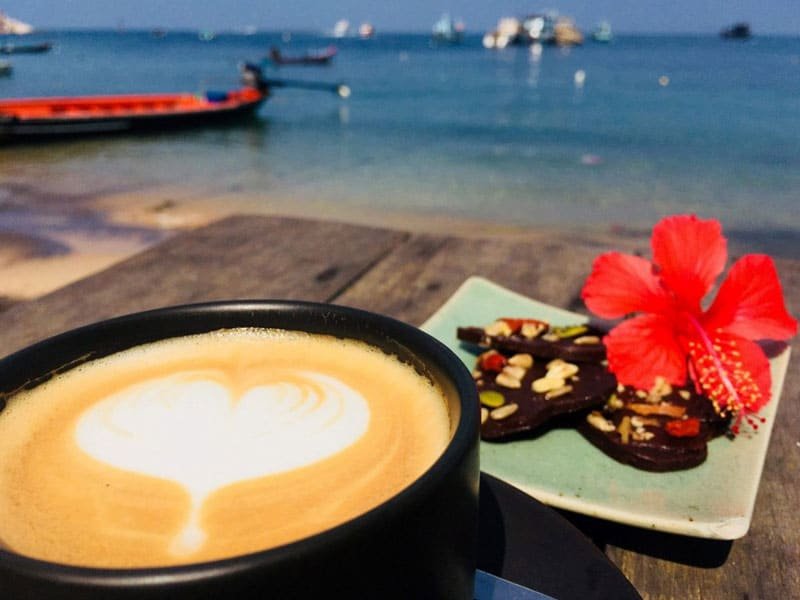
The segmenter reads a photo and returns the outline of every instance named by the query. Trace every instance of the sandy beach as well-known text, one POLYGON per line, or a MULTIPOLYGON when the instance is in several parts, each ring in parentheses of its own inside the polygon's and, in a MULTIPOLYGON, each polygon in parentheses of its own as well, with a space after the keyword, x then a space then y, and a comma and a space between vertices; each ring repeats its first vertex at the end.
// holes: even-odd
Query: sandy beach
MULTIPOLYGON (((438 212, 419 212, 356 209, 308 198, 266 196, 252 193, 216 192, 189 186, 160 185, 118 190, 101 189, 81 194, 61 195, 50 187, 30 181, 15 181, 0 184, 0 310, 18 302, 38 297, 106 268, 179 232, 198 227, 232 214, 255 214, 323 218, 336 221, 401 229, 418 232, 451 233, 465 236, 530 238, 553 232, 553 225, 543 228, 523 227, 459 217, 438 212)), ((787 235, 727 230, 732 256, 748 252, 764 252, 777 256, 792 256, 794 241, 787 235)), ((557 227, 578 236, 595 238, 600 242, 615 239, 637 240, 646 247, 649 230, 629 228, 620 223, 597 223, 573 228, 557 227)))

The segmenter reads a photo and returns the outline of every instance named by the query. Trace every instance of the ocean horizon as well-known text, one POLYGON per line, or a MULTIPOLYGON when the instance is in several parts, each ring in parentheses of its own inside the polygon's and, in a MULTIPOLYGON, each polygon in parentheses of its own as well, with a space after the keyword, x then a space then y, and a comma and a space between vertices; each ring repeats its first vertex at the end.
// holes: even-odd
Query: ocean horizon
MULTIPOLYGON (((618 34, 610 45, 591 42, 570 49, 513 47, 498 51, 483 49, 480 34, 468 35, 461 45, 436 45, 427 34, 379 34, 371 41, 292 32, 219 33, 205 42, 193 31, 73 31, 39 31, 25 41, 48 40, 55 45, 46 55, 13 55, 14 75, 0 79, 0 97, 11 97, 218 90, 237 87, 241 62, 262 62, 268 78, 348 83, 353 93, 346 101, 328 93, 278 88, 254 118, 230 126, 0 147, 0 203, 10 202, 20 185, 70 197, 115 190, 170 185, 204 191, 209 196, 239 194, 285 204, 322 206, 329 216, 362 210, 457 218, 509 225, 590 227, 620 224, 648 227, 664 214, 688 212, 719 219, 729 228, 791 237, 800 233, 800 211, 796 210, 800 180, 800 36, 757 36, 745 42, 722 40, 718 35, 618 34), (297 54, 335 44, 339 51, 330 67, 273 67, 264 59, 273 45, 287 54, 297 54)), ((24 227, 0 212, 0 228, 7 230, 24 227)))

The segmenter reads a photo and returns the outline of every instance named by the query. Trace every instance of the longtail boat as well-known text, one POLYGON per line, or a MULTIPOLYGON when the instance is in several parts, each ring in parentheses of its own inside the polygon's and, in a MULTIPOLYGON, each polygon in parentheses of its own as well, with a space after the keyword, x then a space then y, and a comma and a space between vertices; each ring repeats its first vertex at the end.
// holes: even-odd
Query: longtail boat
POLYGON ((21 54, 42 53, 50 51, 53 46, 51 42, 40 42, 42 43, 22 44, 6 43, 0 44, 0 54, 21 54))
POLYGON ((284 54, 276 47, 272 47, 269 52, 268 58, 276 65, 326 65, 330 63, 337 53, 337 48, 333 45, 318 51, 310 51, 304 54, 295 56, 288 56, 284 54))
POLYGON ((31 140, 82 135, 172 128, 205 125, 251 114, 269 97, 270 87, 257 66, 246 63, 242 69, 242 87, 224 92, 208 92, 202 95, 188 93, 162 94, 113 95, 8 99, 0 100, 0 140, 31 140))

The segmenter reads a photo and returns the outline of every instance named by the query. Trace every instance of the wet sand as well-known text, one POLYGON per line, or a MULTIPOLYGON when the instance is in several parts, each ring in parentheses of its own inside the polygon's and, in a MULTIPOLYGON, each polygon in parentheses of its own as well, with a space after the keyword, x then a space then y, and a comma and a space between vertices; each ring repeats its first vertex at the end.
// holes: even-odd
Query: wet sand
MULTIPOLYGON (((538 229, 478 221, 446 214, 432 213, 353 209, 305 198, 273 197, 233 192, 211 192, 186 186, 153 186, 134 189, 104 189, 69 195, 29 182, 0 183, 0 311, 17 302, 35 298, 108 267, 179 232, 206 224, 235 213, 319 218, 422 232, 449 233, 465 236, 530 237, 552 233, 553 227, 538 229)), ((748 252, 765 252, 775 256, 794 257, 796 236, 785 232, 726 231, 732 256, 748 252)), ((591 236, 600 242, 618 239, 647 248, 649 231, 629 228, 623 224, 601 223, 558 228, 578 236, 591 236)))

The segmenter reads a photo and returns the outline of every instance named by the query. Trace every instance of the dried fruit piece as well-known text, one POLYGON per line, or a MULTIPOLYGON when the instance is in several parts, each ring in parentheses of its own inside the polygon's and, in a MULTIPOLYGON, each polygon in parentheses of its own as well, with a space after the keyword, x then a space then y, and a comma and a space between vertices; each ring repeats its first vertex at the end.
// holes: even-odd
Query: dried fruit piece
POLYGON ((491 350, 484 353, 479 357, 479 367, 484 371, 501 372, 507 361, 505 357, 495 350, 491 350))
POLYGON ((700 421, 696 418, 688 418, 686 419, 680 419, 672 420, 666 423, 665 429, 668 434, 674 437, 694 437, 700 434, 700 421))

